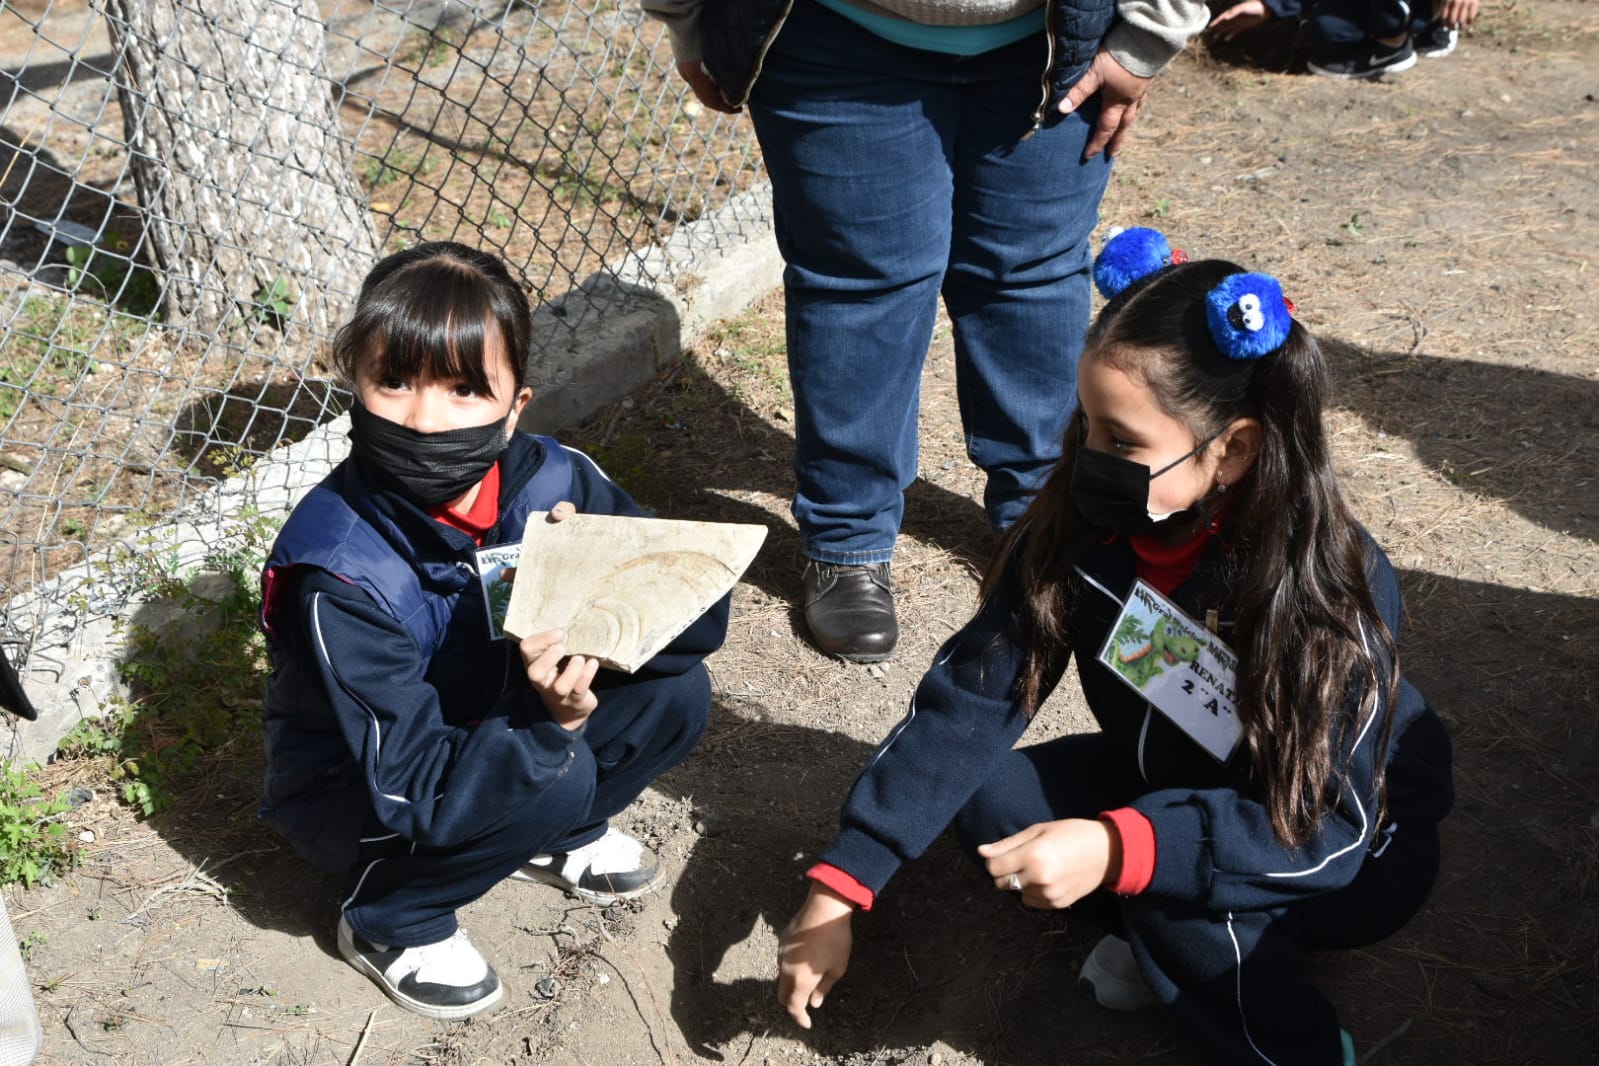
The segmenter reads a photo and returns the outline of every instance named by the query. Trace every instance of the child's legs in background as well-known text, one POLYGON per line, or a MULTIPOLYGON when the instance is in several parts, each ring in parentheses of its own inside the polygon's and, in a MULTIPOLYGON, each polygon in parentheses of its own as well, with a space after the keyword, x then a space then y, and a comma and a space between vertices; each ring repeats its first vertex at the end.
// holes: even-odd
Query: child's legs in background
MULTIPOLYGON (((1317 0, 1303 23, 1306 40, 1312 60, 1332 58, 1347 52, 1370 38, 1382 39, 1400 36, 1408 32, 1413 18, 1412 4, 1404 0, 1317 0)), ((1430 0, 1416 0, 1422 14, 1430 17, 1430 0)))
POLYGON ((1436 876, 1438 860, 1437 830, 1392 833, 1385 848, 1381 839, 1354 882, 1338 892, 1294 901, 1269 911, 1215 913, 1196 907, 1135 897, 1122 900, 1123 921, 1142 973, 1188 1038, 1214 1063, 1274 1062, 1281 1066, 1339 1066, 1343 1061, 1337 1016, 1330 1001, 1311 983, 1304 969, 1307 951, 1362 946, 1386 937, 1406 923, 1420 907, 1436 876))
POLYGON ((456 911, 487 893, 536 854, 572 850, 603 835, 608 819, 628 806, 650 783, 689 754, 703 733, 710 705, 710 682, 704 666, 697 666, 680 676, 606 676, 594 686, 601 703, 589 720, 566 772, 544 791, 532 797, 506 796, 505 814, 483 834, 452 848, 424 848, 394 836, 372 822, 343 907, 350 926, 364 939, 385 945, 416 946, 447 939, 456 930, 456 911))

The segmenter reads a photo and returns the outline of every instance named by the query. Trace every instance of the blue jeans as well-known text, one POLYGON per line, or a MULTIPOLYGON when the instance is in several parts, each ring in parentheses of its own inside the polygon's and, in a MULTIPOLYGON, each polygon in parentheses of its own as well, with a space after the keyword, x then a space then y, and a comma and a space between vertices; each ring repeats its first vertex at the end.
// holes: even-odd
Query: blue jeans
POLYGON ((968 455, 988 475, 984 503, 991 526, 1002 529, 1019 515, 1058 459, 1065 417, 1075 401, 1076 367, 1090 311, 1090 236, 1111 168, 1108 158, 1081 159, 1098 112, 1097 99, 1069 117, 1054 113, 1029 137, 1047 57, 1043 34, 980 55, 960 57, 898 47, 808 0, 798 0, 767 58, 749 105, 773 188, 777 243, 784 257, 788 354, 796 417, 794 513, 811 558, 839 565, 889 562, 903 514, 903 491, 917 475, 919 380, 941 293, 954 327, 958 397, 968 455))

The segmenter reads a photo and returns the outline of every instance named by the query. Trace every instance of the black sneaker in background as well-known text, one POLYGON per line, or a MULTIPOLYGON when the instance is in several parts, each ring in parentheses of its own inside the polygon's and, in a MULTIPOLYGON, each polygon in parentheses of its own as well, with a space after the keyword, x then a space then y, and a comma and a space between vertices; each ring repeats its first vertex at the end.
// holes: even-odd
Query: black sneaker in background
POLYGON ((1321 61, 1311 60, 1307 63, 1309 70, 1318 75, 1343 80, 1374 79, 1388 73, 1395 73, 1410 69, 1417 62, 1417 53, 1408 37, 1401 45, 1391 46, 1369 40, 1339 58, 1321 61))
POLYGON ((1446 26, 1443 22, 1435 20, 1427 25, 1425 29, 1413 37, 1413 46, 1418 55, 1427 58, 1443 58, 1453 53, 1458 43, 1459 30, 1446 26))

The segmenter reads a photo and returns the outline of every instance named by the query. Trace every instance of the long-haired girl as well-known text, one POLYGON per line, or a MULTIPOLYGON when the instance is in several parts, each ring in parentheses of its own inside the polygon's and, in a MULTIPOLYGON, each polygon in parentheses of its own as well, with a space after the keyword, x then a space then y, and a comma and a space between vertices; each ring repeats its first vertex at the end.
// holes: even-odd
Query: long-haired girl
POLYGON ((869 908, 899 864, 920 854, 951 821, 998 887, 1041 909, 1072 906, 1107 929, 1080 972, 1084 991, 1112 1010, 1163 1006, 1210 1062, 1352 1064, 1352 1041, 1303 969, 1307 951, 1373 943, 1400 928, 1419 908, 1437 875, 1439 822, 1451 805, 1450 744, 1438 718, 1398 671, 1399 590, 1390 562, 1351 515, 1337 488, 1322 417, 1329 376, 1320 349, 1272 278, 1222 261, 1188 262, 1151 229, 1115 235, 1096 262, 1096 280, 1109 299, 1088 335, 1060 466, 996 550, 976 616, 939 651, 906 716, 879 748, 844 804, 840 832, 810 875, 810 894, 781 937, 779 999, 802 1026, 848 965, 851 913, 869 908), (1012 748, 1072 659, 1100 731, 1012 748))

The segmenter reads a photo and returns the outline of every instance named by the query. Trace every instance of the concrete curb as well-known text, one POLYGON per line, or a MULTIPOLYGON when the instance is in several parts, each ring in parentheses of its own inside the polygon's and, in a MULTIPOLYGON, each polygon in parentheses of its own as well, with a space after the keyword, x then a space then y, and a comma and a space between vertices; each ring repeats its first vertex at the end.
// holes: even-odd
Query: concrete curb
MULTIPOLYGON (((348 417, 343 415, 257 462, 250 470, 215 487, 171 520, 92 553, 88 560, 10 600, 5 616, 11 633, 31 639, 18 673, 39 714, 35 723, 0 715, 0 757, 25 763, 48 761, 59 741, 83 718, 96 718, 129 693, 118 672, 126 624, 149 602, 133 559, 159 553, 178 572, 196 568, 240 537, 239 513, 249 506, 262 516, 281 518, 348 453, 348 417)), ((716 321, 735 315, 781 283, 782 263, 771 234, 769 188, 762 186, 734 197, 719 211, 677 229, 664 245, 628 255, 615 267, 538 310, 534 327, 540 385, 522 420, 523 428, 553 433, 576 424, 652 379, 716 321)), ((141 617, 141 626, 161 621, 141 617)))

